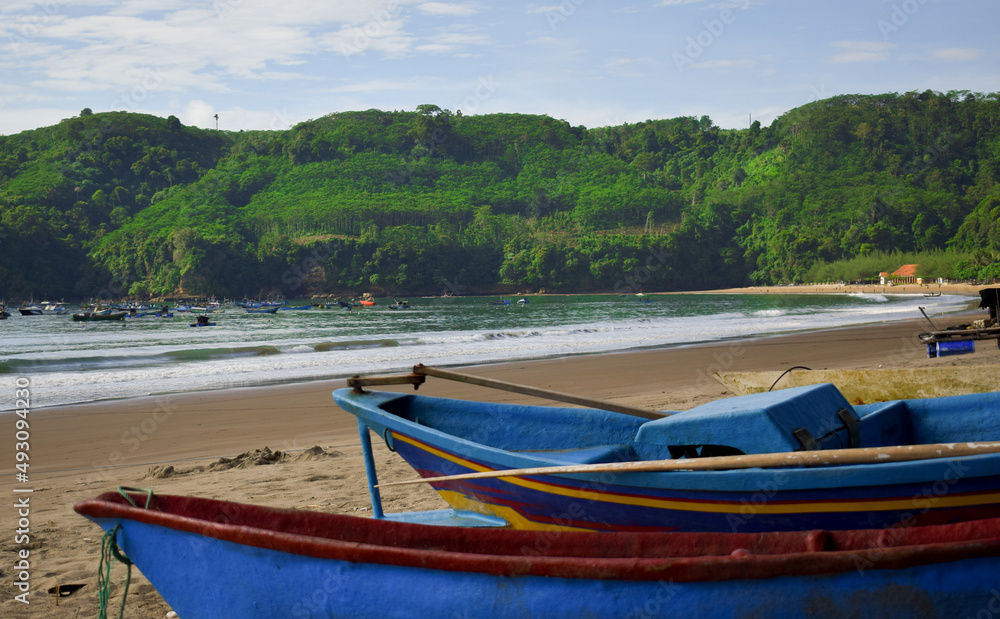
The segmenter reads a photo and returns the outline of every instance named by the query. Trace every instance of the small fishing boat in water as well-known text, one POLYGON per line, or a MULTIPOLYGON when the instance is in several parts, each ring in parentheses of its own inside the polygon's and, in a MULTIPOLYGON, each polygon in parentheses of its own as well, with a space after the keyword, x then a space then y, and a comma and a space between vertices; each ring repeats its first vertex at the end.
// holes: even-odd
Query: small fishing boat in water
POLYGON ((108 321, 123 320, 126 316, 128 312, 120 311, 95 311, 93 312, 88 312, 76 313, 72 315, 72 321, 108 321))
POLYGON ((975 617, 980 610, 999 602, 995 575, 1000 571, 1000 518, 937 526, 905 526, 872 530, 748 533, 588 533, 460 528, 414 524, 121 489, 76 504, 73 509, 108 532, 102 545, 107 556, 124 556, 144 574, 173 610, 186 619, 225 617, 262 618, 294 616, 362 618, 482 617, 487 618, 676 617, 679 611, 698 617, 975 617))
POLYGON ((48 315, 65 315, 70 313, 69 309, 61 302, 52 302, 44 301, 40 304, 32 303, 25 304, 18 308, 19 313, 23 316, 48 315))

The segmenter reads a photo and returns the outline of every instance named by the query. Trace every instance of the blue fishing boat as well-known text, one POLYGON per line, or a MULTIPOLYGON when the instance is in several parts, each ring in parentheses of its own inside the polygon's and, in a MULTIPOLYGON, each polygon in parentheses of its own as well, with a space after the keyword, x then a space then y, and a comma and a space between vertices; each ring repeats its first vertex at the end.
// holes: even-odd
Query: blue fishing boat
POLYGON ((995 581, 1000 565, 1000 520, 990 519, 951 525, 867 530, 760 533, 594 533, 519 531, 429 526, 298 510, 272 508, 198 498, 121 491, 78 503, 74 509, 109 532, 104 539, 110 554, 125 554, 181 617, 346 617, 352 619, 394 617, 675 617, 678 612, 705 617, 963 617, 1000 603, 995 581))
POLYGON ((130 313, 125 317, 130 319, 143 318, 172 318, 174 314, 167 311, 148 311, 144 312, 130 313))
MULTIPOLYGON (((756 531, 875 528, 909 524, 941 524, 1000 515, 1000 443, 964 443, 970 441, 1000 441, 1000 392, 851 406, 831 383, 718 400, 678 414, 639 410, 505 405, 364 390, 365 384, 389 384, 390 376, 348 380, 355 388, 334 391, 337 404, 357 417, 367 460, 374 514, 382 517, 376 473, 370 456, 369 429, 409 464, 463 517, 479 517, 514 528, 602 531, 756 531)), ((463 375, 418 365, 412 374, 395 381, 418 384, 427 376, 463 375)))
POLYGON ((280 307, 262 307, 258 308, 249 308, 245 310, 249 314, 274 314, 279 311, 280 307))
POLYGON ((312 305, 310 303, 309 305, 299 306, 289 306, 283 305, 278 308, 282 311, 299 311, 308 310, 312 309, 312 305))

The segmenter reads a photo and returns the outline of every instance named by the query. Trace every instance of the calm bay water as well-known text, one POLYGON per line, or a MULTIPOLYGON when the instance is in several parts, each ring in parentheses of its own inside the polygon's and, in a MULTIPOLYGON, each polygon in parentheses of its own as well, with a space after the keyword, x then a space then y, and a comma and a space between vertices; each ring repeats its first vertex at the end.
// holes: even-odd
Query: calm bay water
MULTIPOLYGON (((22 376, 31 379, 33 408, 145 395, 294 382, 406 370, 416 362, 431 365, 474 364, 679 345, 920 317, 918 305, 933 315, 966 309, 971 297, 873 294, 683 295, 658 296, 562 296, 530 297, 527 305, 493 306, 494 298, 475 297, 411 299, 411 310, 389 310, 390 300, 380 300, 376 307, 351 311, 331 310, 280 311, 273 315, 248 314, 238 306, 210 316, 215 327, 191 328, 194 316, 175 312, 174 318, 136 318, 123 322, 72 322, 69 316, 14 316, 0 323, 0 375, 4 384, 22 376)), ((0 401, 0 411, 13 409, 13 399, 0 401)))

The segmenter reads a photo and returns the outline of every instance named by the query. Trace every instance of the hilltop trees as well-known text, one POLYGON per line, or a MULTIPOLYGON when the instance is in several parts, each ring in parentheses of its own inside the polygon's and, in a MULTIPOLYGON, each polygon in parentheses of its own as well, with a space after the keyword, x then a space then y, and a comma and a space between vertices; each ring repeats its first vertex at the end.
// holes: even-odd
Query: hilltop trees
POLYGON ((764 128, 757 121, 747 130, 722 130, 704 115, 588 129, 544 116, 513 114, 465 116, 425 103, 412 112, 361 111, 337 113, 281 131, 227 133, 186 127, 176 118, 86 111, 55 126, 0 138, 0 289, 9 297, 30 295, 85 296, 103 287, 158 295, 209 293, 239 295, 279 289, 290 295, 319 291, 466 292, 535 288, 564 291, 683 289, 802 281, 817 274, 816 265, 893 252, 960 252, 968 257, 959 270, 970 277, 995 277, 1000 213, 1000 102, 995 94, 929 92, 840 96, 794 109, 764 128))

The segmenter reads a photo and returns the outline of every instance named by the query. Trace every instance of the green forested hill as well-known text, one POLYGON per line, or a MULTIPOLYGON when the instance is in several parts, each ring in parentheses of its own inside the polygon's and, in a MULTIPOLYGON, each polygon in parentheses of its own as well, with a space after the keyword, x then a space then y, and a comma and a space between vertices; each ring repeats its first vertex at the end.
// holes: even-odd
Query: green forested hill
POLYGON ((426 104, 413 112, 364 111, 332 114, 285 131, 228 133, 184 127, 178 120, 123 113, 82 114, 59 125, 0 138, 0 294, 8 298, 139 294, 304 295, 318 292, 465 293, 505 290, 594 291, 675 290, 867 276, 915 259, 924 265, 923 276, 1000 277, 1000 95, 927 93, 842 96, 793 109, 766 128, 756 123, 746 130, 720 130, 707 118, 680 118, 590 129, 542 116, 507 114, 464 116, 426 104))

